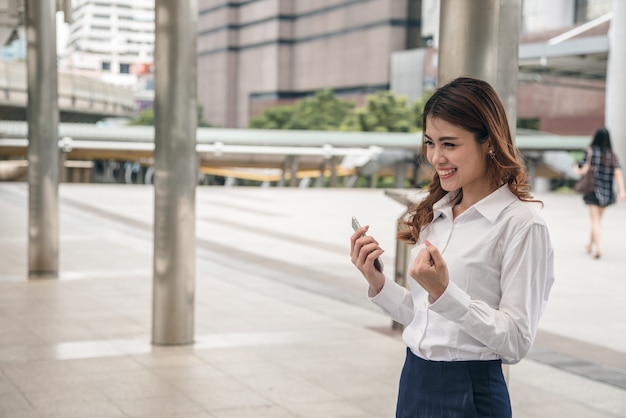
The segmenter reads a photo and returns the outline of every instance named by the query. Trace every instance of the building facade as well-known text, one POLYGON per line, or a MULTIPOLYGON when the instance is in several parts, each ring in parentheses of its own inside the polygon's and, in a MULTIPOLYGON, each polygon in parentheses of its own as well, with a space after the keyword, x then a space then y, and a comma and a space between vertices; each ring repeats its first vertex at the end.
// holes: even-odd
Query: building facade
MULTIPOLYGON (((439 0, 320 0, 315 2, 291 0, 198 0, 198 102, 202 109, 202 118, 213 126, 247 128, 250 119, 269 107, 291 103, 325 88, 333 89, 339 97, 363 104, 367 95, 376 91, 390 89, 414 99, 436 86, 439 0)), ((139 98, 137 109, 151 106, 153 88, 151 75, 154 45, 154 0, 73 0, 73 22, 69 28, 67 45, 60 60, 62 70, 91 75, 112 83, 134 87, 139 98)), ((521 74, 518 95, 518 120, 529 121, 541 130, 563 134, 586 134, 604 119, 605 82, 603 78, 542 74, 538 77, 521 74)), ((575 26, 610 12, 613 0, 522 0, 520 43, 545 42, 575 26)), ((599 34, 606 37, 609 22, 581 35, 599 34)))
POLYGON ((68 29, 66 46, 60 57, 60 70, 73 72, 92 76, 116 85, 133 86, 137 80, 137 75, 153 62, 155 37, 154 33, 155 21, 154 0, 73 0, 72 21, 68 29))
POLYGON ((340 97, 363 103, 366 95, 376 91, 389 89, 391 53, 419 47, 421 38, 419 31, 421 8, 421 0, 330 0, 308 1, 282 0, 251 0, 245 1, 199 0, 198 43, 198 102, 203 107, 204 118, 214 126, 246 128, 251 117, 257 115, 265 108, 294 101, 312 94, 319 89, 330 88, 340 97))

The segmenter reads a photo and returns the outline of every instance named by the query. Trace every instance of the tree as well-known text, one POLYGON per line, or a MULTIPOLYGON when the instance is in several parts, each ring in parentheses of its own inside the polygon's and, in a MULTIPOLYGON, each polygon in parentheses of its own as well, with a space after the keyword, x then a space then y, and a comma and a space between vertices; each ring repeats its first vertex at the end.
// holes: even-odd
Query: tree
POLYGON ((293 105, 279 106, 264 110, 262 114, 252 119, 249 125, 250 128, 266 129, 287 129, 310 130, 337 130, 345 117, 355 105, 347 100, 342 100, 337 98, 331 89, 325 89, 316 92, 314 96, 300 100, 293 105))
MULTIPOLYGON (((150 108, 141 111, 137 117, 131 120, 128 124, 131 125, 154 126, 154 109, 150 108)), ((197 127, 210 127, 211 125, 203 119, 202 113, 202 106, 197 106, 197 127)))
POLYGON ((425 104, 432 95, 433 90, 424 92, 422 96, 414 102, 411 108, 415 122, 416 127, 421 130, 423 128, 422 123, 422 116, 424 109, 425 104))
POLYGON ((200 127, 212 127, 212 126, 209 122, 204 119, 203 112, 203 106, 201 105, 197 105, 197 126, 200 127))
POLYGON ((282 106, 277 106, 270 108, 264 110, 261 115, 251 119, 249 124, 249 128, 262 129, 287 129, 285 127, 293 117, 295 110, 295 105, 284 105, 282 106))
POLYGON ((129 125, 135 125, 150 126, 154 125, 154 112, 152 108, 148 109, 145 109, 141 111, 137 117, 133 119, 128 122, 129 125))
POLYGON ((404 132, 413 132, 417 130, 414 114, 408 106, 406 97, 398 95, 390 91, 380 91, 367 97, 367 101, 365 107, 356 109, 346 117, 340 126, 341 130, 350 131, 404 132))

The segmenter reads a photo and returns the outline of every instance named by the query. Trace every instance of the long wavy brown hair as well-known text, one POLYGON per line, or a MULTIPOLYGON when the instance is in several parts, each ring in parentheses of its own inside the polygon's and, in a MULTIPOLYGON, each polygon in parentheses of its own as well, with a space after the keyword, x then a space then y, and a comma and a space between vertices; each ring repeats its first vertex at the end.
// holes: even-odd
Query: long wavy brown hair
MULTIPOLYGON (((487 169, 494 187, 499 187, 507 183, 512 192, 522 201, 539 202, 531 195, 527 175, 520 152, 514 145, 504 107, 493 87, 483 80, 467 77, 460 77, 437 89, 425 105, 422 116, 423 132, 427 131, 427 117, 440 119, 473 133, 475 139, 479 145, 489 141, 494 155, 493 159, 486 156, 487 169)), ((398 233, 397 238, 412 243, 418 242, 421 230, 433 220, 433 205, 448 193, 441 186, 438 174, 436 172, 428 188, 429 194, 410 210, 408 219, 398 233)), ((426 162, 426 146, 423 142, 420 154, 421 162, 426 162)))

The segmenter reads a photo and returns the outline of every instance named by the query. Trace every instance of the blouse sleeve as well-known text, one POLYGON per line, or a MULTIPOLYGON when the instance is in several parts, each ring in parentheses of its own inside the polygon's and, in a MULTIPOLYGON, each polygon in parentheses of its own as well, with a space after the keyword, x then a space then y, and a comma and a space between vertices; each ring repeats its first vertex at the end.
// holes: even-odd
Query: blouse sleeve
POLYGON ((369 289, 369 299, 378 306, 394 320, 406 326, 413 320, 414 313, 412 296, 409 290, 395 282, 386 276, 384 285, 380 292, 374 296, 369 289))
POLYGON ((457 324, 471 336, 499 354, 505 363, 517 363, 528 353, 534 340, 540 318, 544 310, 554 280, 553 265, 553 249, 546 226, 539 223, 533 223, 513 238, 504 256, 501 272, 501 300, 497 309, 480 300, 472 300, 468 294, 451 282, 441 297, 431 304, 430 308, 457 324))

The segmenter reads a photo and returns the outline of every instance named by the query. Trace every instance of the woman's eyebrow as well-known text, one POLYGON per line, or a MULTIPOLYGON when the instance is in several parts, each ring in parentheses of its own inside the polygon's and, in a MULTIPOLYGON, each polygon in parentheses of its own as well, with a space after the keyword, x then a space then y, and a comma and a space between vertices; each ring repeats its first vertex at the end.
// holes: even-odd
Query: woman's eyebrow
MULTIPOLYGON (((438 139, 439 142, 453 140, 458 140, 459 138, 460 137, 450 136, 443 136, 439 138, 438 139)), ((424 137, 432 141, 434 141, 435 140, 428 135, 424 133, 423 136, 424 137)))

